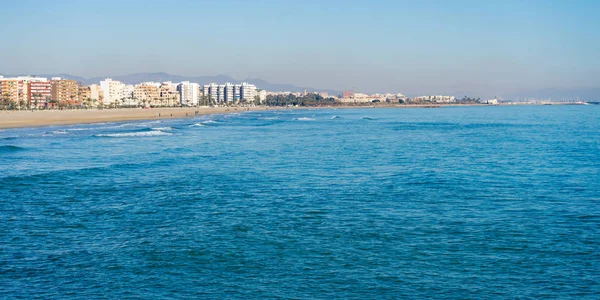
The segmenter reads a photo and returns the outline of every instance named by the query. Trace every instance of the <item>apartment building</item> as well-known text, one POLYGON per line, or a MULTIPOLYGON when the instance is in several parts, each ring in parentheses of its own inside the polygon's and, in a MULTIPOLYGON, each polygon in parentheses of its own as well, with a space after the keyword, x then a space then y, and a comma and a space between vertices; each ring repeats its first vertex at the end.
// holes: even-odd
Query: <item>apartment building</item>
POLYGON ((83 103, 88 104, 92 101, 91 94, 91 88, 88 86, 79 86, 78 89, 79 102, 83 103))
POLYGON ((172 106, 179 105, 180 103, 180 95, 177 89, 177 84, 173 84, 172 82, 163 82, 159 87, 161 103, 164 106, 172 106))
MULTIPOLYGON (((248 102, 254 101, 257 94, 256 86, 243 82, 245 83, 239 84, 226 83, 222 85, 217 85, 216 83, 212 83, 203 86, 203 90, 204 96, 210 97, 214 102, 221 103, 227 103, 238 102, 241 100, 248 102)), ((266 99, 266 93, 265 96, 266 99)))
POLYGON ((51 98, 59 103, 65 103, 74 104, 79 102, 79 98, 78 94, 79 90, 79 86, 77 82, 73 80, 62 79, 57 77, 51 79, 51 98))
POLYGON ((42 79, 29 82, 28 95, 29 102, 32 107, 45 107, 48 105, 48 101, 52 99, 51 86, 51 82, 44 78, 42 79))
POLYGON ((149 82, 145 82, 134 86, 133 97, 138 103, 142 103, 146 105, 157 106, 161 105, 161 96, 159 88, 160 87, 160 83, 149 82))
POLYGON ((253 102, 255 99, 256 94, 256 90, 257 90, 255 85, 249 84, 245 82, 244 81, 241 85, 240 93, 241 95, 241 99, 246 102, 253 102))
POLYGON ((104 105, 110 105, 116 102, 121 101, 122 97, 127 94, 126 86, 122 82, 108 78, 100 82, 100 88, 103 94, 103 98, 101 103, 104 105))
POLYGON ((181 105, 188 106, 194 106, 198 105, 199 95, 199 84, 195 83, 191 83, 188 81, 184 81, 179 84, 177 88, 179 92, 181 105))

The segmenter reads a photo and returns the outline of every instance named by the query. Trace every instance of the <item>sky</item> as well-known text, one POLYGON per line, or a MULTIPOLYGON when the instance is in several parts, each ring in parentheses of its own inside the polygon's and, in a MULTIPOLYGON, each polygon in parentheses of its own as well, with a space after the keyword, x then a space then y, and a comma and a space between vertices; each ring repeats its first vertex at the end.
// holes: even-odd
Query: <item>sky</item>
POLYGON ((286 83, 317 88, 368 92, 400 92, 410 94, 450 93, 475 95, 506 94, 518 91, 546 88, 600 87, 600 1, 586 0, 478 0, 429 1, 375 0, 366 1, 308 0, 224 0, 220 1, 186 0, 119 0, 90 1, 70 0, 21 0, 2 2, 0 18, 3 38, 0 44, 0 74, 48 74, 65 73, 86 77, 118 75, 145 72, 162 72, 186 76, 227 74, 237 79, 258 78, 274 83, 286 83))

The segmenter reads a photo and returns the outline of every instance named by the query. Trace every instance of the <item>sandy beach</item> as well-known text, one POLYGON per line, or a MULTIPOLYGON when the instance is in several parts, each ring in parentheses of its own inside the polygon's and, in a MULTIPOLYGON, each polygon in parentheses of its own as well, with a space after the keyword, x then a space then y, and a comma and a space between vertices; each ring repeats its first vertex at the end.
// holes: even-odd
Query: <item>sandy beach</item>
POLYGON ((63 125, 110 122, 128 121, 133 120, 144 120, 191 117, 201 115, 231 113, 239 112, 248 110, 253 111, 285 109, 319 109, 334 108, 338 109, 367 108, 436 108, 454 106, 490 106, 492 105, 474 104, 435 105, 427 104, 413 104, 409 105, 387 104, 380 104, 378 105, 346 105, 326 107, 264 107, 266 106, 245 108, 241 107, 211 107, 169 108, 155 108, 151 109, 131 108, 107 109, 71 110, 41 110, 29 111, 25 110, 17 111, 0 111, 0 129, 15 128, 48 126, 53 125, 63 125))
MULTIPOLYGON (((22 111, 0 111, 0 128, 10 128, 33 127, 56 125, 63 125, 92 123, 158 119, 191 117, 196 115, 200 115, 238 112, 248 110, 246 108, 217 107, 209 108, 201 108, 194 107, 190 108, 163 108, 143 109, 139 108, 123 109, 109 109, 99 110, 95 109, 85 110, 58 110, 22 111)), ((260 110, 266 110, 265 107, 247 108, 251 111, 260 110)))

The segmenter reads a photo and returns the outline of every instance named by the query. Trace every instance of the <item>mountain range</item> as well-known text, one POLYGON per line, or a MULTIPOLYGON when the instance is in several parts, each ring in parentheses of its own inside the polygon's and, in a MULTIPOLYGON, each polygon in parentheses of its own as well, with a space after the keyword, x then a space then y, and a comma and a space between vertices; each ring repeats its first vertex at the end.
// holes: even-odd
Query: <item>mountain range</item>
MULTIPOLYGON (((108 77, 122 82, 128 84, 137 84, 143 82, 163 82, 168 81, 175 82, 188 81, 203 84, 213 83, 222 84, 226 82, 236 83, 245 82, 256 85, 258 89, 263 89, 269 91, 280 91, 301 92, 305 90, 309 92, 326 92, 332 95, 340 95, 341 91, 329 89, 317 89, 309 87, 301 87, 290 84, 271 83, 261 79, 254 78, 250 78, 243 80, 238 80, 226 75, 221 74, 214 76, 186 76, 174 75, 162 72, 156 73, 139 73, 124 75, 86 78, 69 74, 38 74, 35 76, 48 78, 59 77, 66 79, 75 80, 85 85, 96 84, 108 77)), ((3 75, 6 77, 11 77, 16 75, 3 75)))

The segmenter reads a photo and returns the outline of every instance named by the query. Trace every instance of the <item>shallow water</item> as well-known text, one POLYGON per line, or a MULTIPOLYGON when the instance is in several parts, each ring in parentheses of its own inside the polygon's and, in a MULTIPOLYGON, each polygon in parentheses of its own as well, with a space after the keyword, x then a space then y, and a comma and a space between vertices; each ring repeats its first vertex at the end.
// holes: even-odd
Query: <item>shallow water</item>
POLYGON ((600 106, 539 106, 535 107, 471 107, 428 109, 337 109, 251 112, 180 119, 2 130, 0 136, 0 298, 328 298, 600 298, 600 106))

